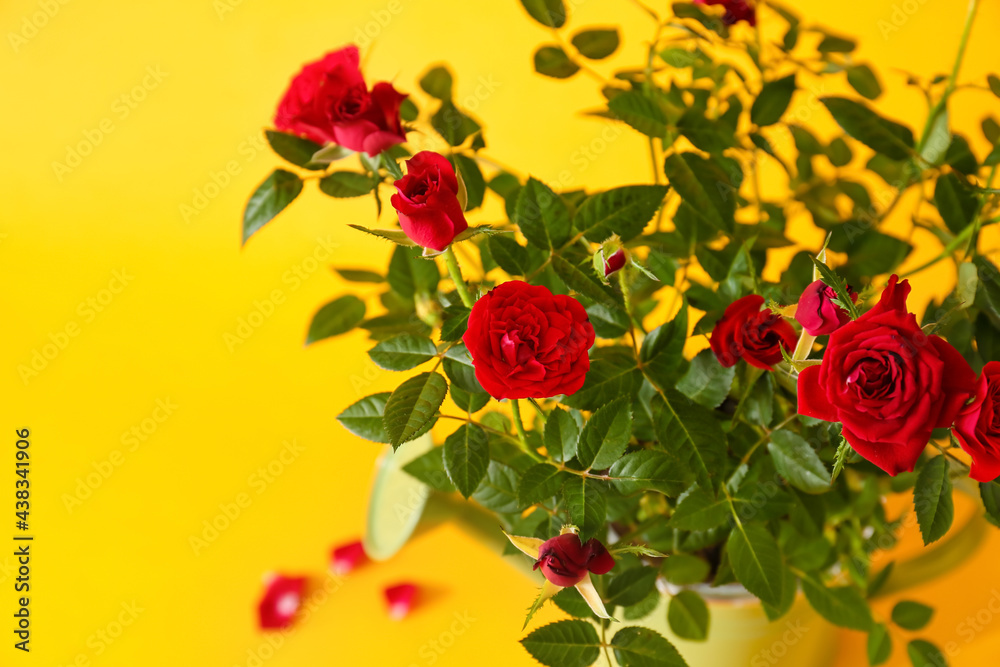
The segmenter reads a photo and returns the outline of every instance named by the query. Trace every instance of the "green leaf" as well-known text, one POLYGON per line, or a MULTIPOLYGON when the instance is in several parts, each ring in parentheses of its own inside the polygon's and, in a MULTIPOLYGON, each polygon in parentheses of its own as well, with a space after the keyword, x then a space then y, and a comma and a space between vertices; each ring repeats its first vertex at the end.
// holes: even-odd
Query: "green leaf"
POLYGON ((677 121, 676 129, 696 147, 710 153, 720 153, 733 146, 733 134, 720 126, 719 120, 707 119, 700 108, 689 108, 677 121))
POLYGON ((780 604, 783 594, 782 556, 776 541, 762 524, 745 524, 734 527, 727 541, 727 553, 735 576, 746 589, 766 603, 776 607, 780 604))
POLYGON ((619 630, 611 642, 616 660, 621 667, 687 667, 687 663, 670 642, 652 629, 630 626, 619 630))
POLYGON ((681 530, 708 530, 725 524, 730 519, 730 509, 728 500, 724 498, 714 499, 706 493, 702 488, 696 487, 681 498, 669 522, 671 527, 681 530))
POLYGON ((831 141, 826 150, 826 155, 834 166, 839 167, 846 166, 851 160, 853 156, 851 149, 841 137, 837 137, 831 141))
POLYGON ((878 152, 894 160, 905 160, 913 153, 914 139, 910 129, 898 123, 883 118, 866 105, 846 98, 829 96, 820 98, 838 123, 849 135, 878 152))
POLYGON ((430 487, 444 493, 452 493, 457 489, 449 478, 445 470, 443 458, 443 448, 433 446, 430 450, 403 466, 404 471, 430 487))
POLYGON ((620 42, 619 34, 616 28, 609 29, 593 29, 581 31, 574 35, 571 40, 572 45, 585 57, 596 60, 605 58, 613 54, 619 46, 620 42))
POLYGON ((566 10, 562 0, 521 0, 521 4, 525 8, 529 15, 543 26, 551 28, 559 28, 563 26, 566 20, 566 10))
POLYGON ((367 353, 376 365, 386 370, 401 371, 412 369, 436 357, 437 349, 433 342, 428 338, 405 333, 387 339, 379 343, 367 353))
POLYGON ((441 328, 440 337, 442 341, 453 342, 461 340, 467 328, 469 318, 471 310, 461 305, 455 305, 445 307, 443 315, 443 322, 441 328))
POLYGON ((669 434, 673 440, 670 444, 687 461, 699 484, 710 494, 714 494, 712 479, 722 475, 726 465, 727 440, 721 425, 712 412, 694 403, 675 390, 667 388, 663 390, 658 400, 653 403, 658 440, 669 434))
POLYGON ((837 479, 848 459, 854 452, 850 445, 842 435, 841 440, 836 451, 833 469, 831 476, 831 484, 837 479))
POLYGON ((602 284, 593 271, 585 272, 565 259, 561 255, 553 254, 551 260, 552 268, 562 281, 572 290, 611 309, 623 310, 623 308, 612 289, 602 284))
POLYGON ((483 408, 488 404, 491 397, 487 394, 483 393, 475 393, 467 391, 453 384, 448 388, 453 401, 458 408, 471 414, 477 412, 483 408))
POLYGON ((827 587, 822 583, 810 577, 803 577, 801 581, 804 594, 812 607, 824 618, 834 624, 856 630, 867 631, 871 629, 873 623, 869 607, 864 598, 858 590, 851 586, 827 587))
POLYGON ((302 180, 295 174, 278 168, 270 174, 253 193, 247 203, 244 211, 242 243, 246 243, 248 239, 289 205, 301 192, 303 185, 302 180))
POLYGON ((431 121, 432 126, 450 146, 460 146, 469 136, 478 132, 481 128, 477 122, 457 108, 450 100, 443 101, 438 111, 432 116, 431 121))
POLYGON ((595 194, 589 197, 581 204, 574 217, 574 225, 589 240, 596 243, 602 242, 613 234, 618 234, 622 241, 628 241, 641 233, 660 207, 670 187, 659 185, 634 185, 616 188, 595 194))
POLYGON ((684 481, 673 460, 663 452, 644 450, 628 454, 616 461, 609 470, 612 485, 620 494, 629 495, 650 490, 659 492, 669 496, 676 496, 683 487, 684 481))
POLYGON ((324 165, 312 165, 312 156, 323 148, 320 144, 295 135, 273 130, 266 130, 265 134, 268 142, 275 153, 294 165, 311 169, 322 169, 324 165))
POLYGON ((319 185, 321 191, 329 196, 339 198, 348 198, 361 196, 371 192, 374 188, 375 184, 372 178, 365 174, 347 171, 335 171, 320 180, 319 185))
POLYGON ((519 502, 521 506, 529 506, 557 495, 569 475, 549 463, 539 463, 528 469, 522 477, 519 489, 519 502))
POLYGON ((709 610, 703 598, 692 590, 682 590, 670 600, 668 611, 668 621, 672 632, 680 638, 695 641, 703 641, 707 639, 709 627, 709 610))
POLYGON ((614 96, 608 103, 609 111, 619 119, 646 136, 654 138, 664 138, 667 132, 667 116, 657 103, 637 90, 630 90, 614 96))
POLYGON ((884 663, 888 660, 892 652, 892 640, 885 625, 881 624, 875 624, 869 633, 867 643, 867 653, 870 667, 876 667, 884 663))
POLYGON ((563 494, 567 509, 572 523, 579 527, 581 540, 585 541, 596 534, 605 524, 607 514, 606 495, 602 484, 595 480, 582 477, 575 476, 566 481, 563 488, 563 494))
POLYGON ((831 35, 826 34, 818 46, 819 53, 828 53, 832 52, 843 53, 848 53, 852 51, 856 48, 856 43, 852 40, 831 35))
POLYGON ((679 553, 670 556, 663 562, 662 573, 670 583, 677 585, 686 585, 706 582, 711 570, 710 564, 705 560, 691 554, 679 553))
POLYGON ((542 664, 551 667, 588 667, 599 659, 601 643, 594 625, 582 620, 563 620, 539 628, 520 641, 533 658, 542 664))
POLYGON ((520 511, 521 507, 518 498, 518 486, 520 475, 513 469, 496 461, 490 461, 486 477, 471 498, 486 509, 499 514, 510 514, 520 511))
POLYGON ((570 413, 559 408, 554 408, 550 413, 545 424, 543 436, 543 442, 549 457, 558 462, 563 462, 572 459, 576 454, 580 432, 576 422, 570 413))
POLYGON ((869 100, 873 100, 879 97, 882 92, 882 87, 876 75, 868 65, 863 64, 847 67, 847 79, 850 85, 861 95, 869 100))
POLYGON ((407 380, 393 391, 385 406, 384 417, 384 425, 394 449, 400 445, 413 439, 427 431, 437 419, 437 412, 447 393, 448 384, 444 377, 435 372, 425 372, 407 380))
POLYGON ((305 344, 309 345, 318 341, 345 333, 355 328, 363 321, 366 311, 364 302, 354 295, 346 295, 324 305, 314 315, 307 334, 305 344))
POLYGON ((607 606, 630 606, 641 601, 654 589, 658 572, 656 568, 645 566, 641 566, 624 570, 613 577, 608 585, 606 597, 607 606))
POLYGON ((563 404, 569 407, 592 411, 621 396, 634 396, 642 382, 642 376, 636 365, 631 350, 623 347, 605 347, 594 349, 591 354, 591 366, 583 386, 579 391, 563 400, 563 404))
POLYGON ((764 84, 760 93, 751 107, 751 121, 759 127, 771 125, 779 121, 789 106, 793 94, 796 88, 795 74, 787 76, 764 84))
POLYGON ((907 630, 914 631, 918 631, 924 628, 931 620, 934 613, 934 609, 918 602, 904 600, 897 603, 893 608, 891 615, 893 623, 907 630))
POLYGON ((350 282, 367 283, 381 283, 385 282, 385 278, 380 274, 373 271, 362 269, 334 268, 333 270, 345 280, 350 282))
POLYGON ((534 55, 534 67, 537 72, 546 76, 559 79, 566 79, 577 73, 581 67, 574 63, 559 45, 544 45, 537 49, 534 55))
POLYGON ((568 587, 561 590, 552 597, 552 601, 562 610, 571 616, 577 618, 590 619, 595 618, 589 606, 575 587, 568 587))
POLYGON ((663 168, 671 185, 697 216, 717 230, 732 233, 734 226, 734 217, 738 187, 734 185, 730 177, 717 162, 689 152, 679 154, 673 153, 666 158, 663 168))
MULTIPOLYGON (((478 208, 482 205, 485 194, 486 184, 482 172, 474 158, 459 153, 451 156, 455 170, 461 178, 466 190, 467 201, 465 207, 466 211, 478 208)), ((489 227, 481 231, 488 233, 489 227)), ((456 237, 456 241, 465 239, 456 237)), ((468 231, 472 231, 471 226, 468 231)))
POLYGON ((486 240, 491 255, 501 269, 513 276, 524 276, 531 272, 531 262, 526 248, 522 246, 510 235, 492 235, 486 240))
MULTIPOLYGON (((987 519, 996 525, 1000 526, 1000 483, 995 481, 984 483, 979 483, 980 496, 983 503, 987 519)), ((988 357, 992 359, 996 357, 988 357)))
POLYGON ((462 495, 468 498, 474 493, 486 474, 490 462, 489 445, 485 431, 476 424, 464 424, 445 440, 443 454, 444 466, 450 480, 462 495))
POLYGON ((406 247, 414 247, 415 245, 406 235, 403 231, 397 230, 372 229, 354 224, 348 224, 349 227, 377 237, 385 240, 389 240, 399 246, 406 247))
POLYGON ((428 95, 443 101, 452 99, 453 79, 451 72, 445 66, 435 66, 429 70, 419 81, 420 86, 428 95))
POLYGON ((1000 77, 994 74, 987 74, 987 81, 990 89, 994 95, 1000 98, 1000 77))
POLYGON ((782 429, 772 432, 768 448, 777 471, 794 487, 807 493, 817 494, 829 490, 831 482, 830 475, 814 449, 805 439, 793 432, 782 429))
POLYGON ((685 302, 672 321, 659 326, 644 338, 640 350, 640 358, 645 368, 661 382, 671 382, 684 363, 683 350, 688 336, 688 310, 685 302))
POLYGON ((978 207, 978 202, 973 192, 969 188, 964 186, 960 178, 953 171, 939 176, 936 183, 934 194, 934 202, 949 230, 954 234, 959 234, 973 221, 978 207))
POLYGON ((910 642, 907 646, 907 652, 913 667, 947 667, 948 663, 946 658, 935 645, 925 640, 917 639, 910 642))
POLYGON ((954 516, 954 509, 952 495, 952 485, 949 475, 949 465, 945 456, 936 456, 928 460, 919 472, 913 494, 915 508, 923 542, 927 545, 941 538, 951 526, 954 516))
POLYGON ((520 191, 517 202, 515 220, 528 242, 537 247, 544 250, 561 247, 569 240, 572 227, 569 211, 564 201, 545 184, 533 178, 529 178, 527 183, 520 191))
POLYGON ((443 364, 443 368, 450 381, 465 390, 477 394, 486 393, 475 376, 475 369, 469 352, 464 344, 459 344, 453 346, 446 351, 443 364))
POLYGON ((595 412, 582 429, 577 454, 577 458, 586 469, 602 470, 608 468, 623 455, 631 436, 632 423, 631 398, 626 396, 612 401, 595 412))
POLYGON ((717 360, 712 350, 703 350, 692 360, 687 372, 676 385, 676 389, 697 403, 705 407, 713 409, 719 406, 729 394, 735 374, 735 366, 728 368, 723 367, 717 360))
POLYGON ((421 249, 415 248, 396 247, 390 260, 387 278, 392 290, 404 298, 412 300, 417 294, 430 294, 434 292, 440 279, 440 274, 437 264, 432 260, 428 260, 421 257, 421 249))
POLYGON ((353 434, 364 439, 380 443, 389 443, 389 437, 383 426, 383 413, 386 402, 390 396, 390 392, 382 392, 365 397, 354 403, 338 415, 337 419, 343 427, 353 434))

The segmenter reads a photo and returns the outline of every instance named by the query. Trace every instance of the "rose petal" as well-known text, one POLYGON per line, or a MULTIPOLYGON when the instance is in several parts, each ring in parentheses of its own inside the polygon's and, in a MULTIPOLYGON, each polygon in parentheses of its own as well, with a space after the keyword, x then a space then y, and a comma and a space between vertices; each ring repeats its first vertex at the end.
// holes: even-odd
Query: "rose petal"
POLYGON ((368 560, 361 541, 354 541, 340 546, 333 549, 331 553, 331 568, 334 573, 340 575, 346 575, 368 560))
POLYGON ((410 612, 415 604, 419 588, 415 584, 409 583, 401 583, 384 589, 384 596, 388 605, 388 611, 391 618, 395 620, 400 620, 406 617, 410 612))
POLYGON ((288 627, 292 622, 301 605, 303 593, 307 581, 306 577, 293 577, 282 575, 271 575, 265 578, 265 591, 258 605, 259 626, 263 629, 278 629, 288 627))

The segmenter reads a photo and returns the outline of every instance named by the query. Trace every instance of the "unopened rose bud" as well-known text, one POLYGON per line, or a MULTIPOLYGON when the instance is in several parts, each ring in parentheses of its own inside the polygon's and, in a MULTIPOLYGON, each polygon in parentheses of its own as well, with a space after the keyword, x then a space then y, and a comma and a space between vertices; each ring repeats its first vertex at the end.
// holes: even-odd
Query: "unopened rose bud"
POLYGON ((618 271, 624 267, 627 261, 627 255, 624 248, 619 248, 618 250, 604 260, 604 276, 607 277, 618 271))
MULTIPOLYGON (((835 290, 824 284, 820 279, 806 287, 801 296, 795 314, 795 318, 810 335, 815 336, 826 335, 832 333, 851 320, 850 316, 845 309, 831 302, 837 298, 835 290)), ((847 285, 847 292, 855 303, 859 296, 847 285)))
POLYGON ((258 606, 259 624, 262 629, 280 629, 288 627, 292 622, 301 605, 303 593, 307 580, 303 577, 290 577, 282 575, 270 575, 265 580, 265 592, 258 606))
POLYGON ((587 577, 588 573, 605 574, 613 568, 615 563, 614 559, 602 543, 593 538, 583 544, 576 533, 569 532, 547 540, 540 546, 538 559, 533 569, 540 569, 547 580, 558 586, 565 587, 574 586, 587 577))

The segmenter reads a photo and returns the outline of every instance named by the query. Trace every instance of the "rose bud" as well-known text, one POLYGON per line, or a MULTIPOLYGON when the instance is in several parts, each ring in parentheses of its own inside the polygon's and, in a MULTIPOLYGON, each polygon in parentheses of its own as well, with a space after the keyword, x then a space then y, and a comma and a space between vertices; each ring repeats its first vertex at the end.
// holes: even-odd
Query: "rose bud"
POLYGON ((627 261, 627 255, 624 248, 620 248, 604 260, 604 276, 607 277, 618 271, 624 267, 627 261))
POLYGON ((445 157, 430 151, 421 151, 406 161, 407 173, 394 183, 398 193, 391 196, 391 204, 398 213, 401 227, 409 239, 418 245, 438 251, 443 251, 450 245, 456 236, 467 229, 468 225, 458 198, 458 181, 453 168, 445 157))
POLYGON ((544 286, 534 286, 522 281, 509 281, 494 288, 475 303, 463 339, 472 358, 476 378, 486 391, 496 399, 547 398, 561 394, 570 395, 581 389, 590 366, 588 352, 595 340, 595 332, 582 305, 569 295, 555 295, 544 286))
POLYGON ((593 538, 582 544, 578 534, 569 532, 552 538, 544 542, 539 549, 539 555, 533 569, 540 569, 547 580, 558 586, 565 587, 573 586, 584 580, 590 573, 605 574, 614 567, 615 561, 604 545, 595 538, 593 538))
POLYGON ((262 629, 279 629, 287 627, 292 623, 295 615, 300 608, 304 589, 307 579, 303 577, 289 577, 282 575, 271 575, 265 579, 265 592, 258 606, 259 624, 262 629))
POLYGON ((409 614, 415 602, 418 591, 418 587, 411 583, 402 583, 384 589, 384 595, 389 608, 389 614, 392 619, 397 620, 401 620, 409 614))
POLYGON ((1000 362, 990 361, 984 367, 977 386, 976 399, 970 404, 964 407, 955 421, 954 431, 960 445, 972 458, 970 477, 980 482, 989 482, 1000 476, 1000 362))
MULTIPOLYGON (((794 317, 810 335, 815 336, 825 335, 831 333, 850 321, 850 316, 844 308, 833 303, 837 296, 834 289, 824 284, 822 280, 817 280, 806 287, 799 300, 794 317)), ((857 302, 858 296, 851 287, 847 286, 848 293, 853 301, 857 302)))
POLYGON ((726 9, 722 19, 726 25, 732 25, 739 21, 745 21, 751 26, 756 26, 756 21, 755 10, 750 0, 695 0, 695 4, 708 5, 721 5, 726 9))
POLYGON ((821 364, 804 368, 798 376, 798 413, 805 416, 843 424, 843 436, 857 453, 891 475, 911 470, 930 440, 933 429, 950 427, 970 399, 976 395, 977 380, 970 366, 958 351, 941 337, 924 333, 905 305, 910 285, 893 274, 877 305, 856 320, 849 322, 831 334, 821 364))
POLYGON ((754 367, 768 370, 782 359, 781 346, 790 352, 796 346, 796 335, 792 326, 779 315, 766 308, 761 310, 765 300, 760 295, 749 295, 731 303, 713 329, 710 340, 711 348, 719 362, 725 367, 732 367, 741 357, 754 367))
POLYGON ((335 574, 344 575, 352 571, 368 560, 362 544, 359 540, 334 548, 331 554, 331 569, 335 574))
POLYGON ((396 91, 391 84, 384 82, 376 84, 369 93, 359 66, 359 51, 354 45, 326 54, 322 59, 308 64, 295 76, 280 103, 275 116, 275 126, 278 130, 295 134, 320 144, 335 143, 355 151, 363 151, 373 156, 390 147, 405 141, 405 134, 398 111, 406 96, 396 91))

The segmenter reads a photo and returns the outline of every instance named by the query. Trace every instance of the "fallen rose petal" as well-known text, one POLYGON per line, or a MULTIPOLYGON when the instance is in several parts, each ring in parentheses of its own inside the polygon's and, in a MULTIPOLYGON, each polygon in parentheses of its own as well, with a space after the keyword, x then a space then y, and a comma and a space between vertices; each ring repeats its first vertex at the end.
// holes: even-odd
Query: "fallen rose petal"
POLYGON ((355 541, 340 546, 333 549, 331 555, 331 570, 338 575, 346 575, 368 560, 361 541, 355 541))
POLYGON ((306 577, 292 577, 281 575, 271 575, 265 579, 265 592, 258 605, 259 623, 261 629, 280 629, 290 626, 301 605, 304 589, 307 581, 306 577))
POLYGON ((388 611, 391 618, 395 620, 400 620, 406 617, 410 612, 415 603, 418 591, 418 587, 414 584, 410 583, 402 583, 384 589, 384 595, 389 607, 388 611))

